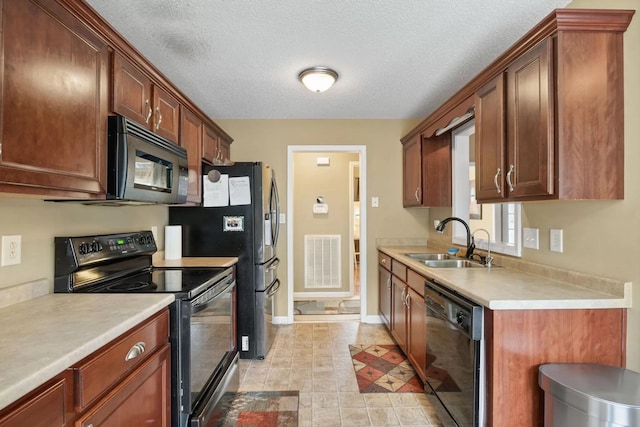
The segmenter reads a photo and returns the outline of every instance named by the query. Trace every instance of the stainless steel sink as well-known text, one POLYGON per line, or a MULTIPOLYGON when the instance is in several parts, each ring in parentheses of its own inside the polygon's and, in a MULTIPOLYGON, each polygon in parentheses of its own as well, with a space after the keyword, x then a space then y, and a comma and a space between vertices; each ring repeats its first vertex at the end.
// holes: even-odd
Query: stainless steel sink
POLYGON ((486 268, 484 265, 477 262, 466 259, 443 259, 441 260, 424 260, 423 262, 427 267, 434 268, 486 268))
POLYGON ((432 260, 447 260, 451 257, 447 254, 441 253, 406 253, 405 255, 413 259, 421 261, 432 260))

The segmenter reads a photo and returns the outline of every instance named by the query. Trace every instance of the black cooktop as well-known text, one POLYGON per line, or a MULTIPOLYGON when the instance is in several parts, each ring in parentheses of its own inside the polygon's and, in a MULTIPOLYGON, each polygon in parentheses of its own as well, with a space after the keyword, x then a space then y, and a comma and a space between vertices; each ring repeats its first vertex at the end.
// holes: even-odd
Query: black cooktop
POLYGON ((83 290, 84 292, 103 293, 173 293, 178 298, 191 298, 221 280, 226 276, 232 274, 232 268, 191 268, 173 269, 157 268, 130 276, 89 287, 83 290))

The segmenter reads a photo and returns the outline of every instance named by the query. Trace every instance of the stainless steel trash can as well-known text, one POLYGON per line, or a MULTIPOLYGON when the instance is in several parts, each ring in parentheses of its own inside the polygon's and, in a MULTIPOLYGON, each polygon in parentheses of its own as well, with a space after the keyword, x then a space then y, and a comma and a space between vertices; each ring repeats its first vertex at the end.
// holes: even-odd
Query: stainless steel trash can
POLYGON ((539 385, 544 391, 544 411, 545 427, 640 427, 640 373, 626 369, 596 364, 568 364, 544 364, 539 367, 539 385))

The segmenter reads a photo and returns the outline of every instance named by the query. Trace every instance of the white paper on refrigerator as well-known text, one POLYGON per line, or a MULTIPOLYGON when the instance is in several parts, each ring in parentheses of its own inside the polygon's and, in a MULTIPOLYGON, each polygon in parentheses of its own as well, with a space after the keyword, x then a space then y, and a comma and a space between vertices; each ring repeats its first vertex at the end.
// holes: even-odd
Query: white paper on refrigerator
POLYGON ((205 174, 203 177, 203 207, 221 207, 229 205, 229 176, 226 174, 222 174, 217 182, 211 182, 205 174))
POLYGON ((250 181, 248 176, 243 177, 235 177, 229 178, 229 198, 231 206, 242 205, 251 205, 251 194, 250 181))

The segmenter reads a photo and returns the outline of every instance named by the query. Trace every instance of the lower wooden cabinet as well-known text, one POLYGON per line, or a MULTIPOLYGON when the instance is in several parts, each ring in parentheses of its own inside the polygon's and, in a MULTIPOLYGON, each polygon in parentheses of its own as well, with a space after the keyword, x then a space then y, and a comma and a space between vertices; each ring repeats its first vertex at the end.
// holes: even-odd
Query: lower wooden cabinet
POLYGON ((0 413, 0 427, 59 427, 68 426, 73 418, 73 379, 71 371, 65 371, 25 397, 22 401, 8 407, 0 413))
POLYGON ((106 396, 76 421, 75 426, 82 427, 95 427, 146 426, 169 427, 171 422, 170 417, 170 402, 169 395, 163 391, 170 389, 171 380, 170 367, 170 346, 168 342, 164 347, 131 374, 106 396))
POLYGON ((0 427, 63 427, 67 426, 84 427, 148 426, 169 427, 171 423, 171 372, 168 310, 164 310, 124 334, 0 412, 0 427))
POLYGON ((391 272, 382 266, 378 266, 379 274, 379 281, 378 285, 379 289, 379 297, 378 310, 384 324, 389 328, 391 323, 391 272))
POLYGON ((419 294, 409 287, 407 289, 406 307, 407 313, 407 344, 406 355, 419 376, 424 381, 426 378, 427 357, 426 346, 427 335, 426 312, 426 306, 424 300, 424 296, 419 294))
POLYGON ((379 276, 379 312, 385 322, 385 309, 389 306, 390 312, 387 317, 391 320, 387 325, 394 339, 403 351, 421 379, 425 381, 426 363, 426 307, 424 301, 424 278, 402 264, 395 260, 389 260, 380 253, 379 276), (391 261, 393 275, 384 267, 391 261), (381 260, 385 260, 384 265, 381 260))

